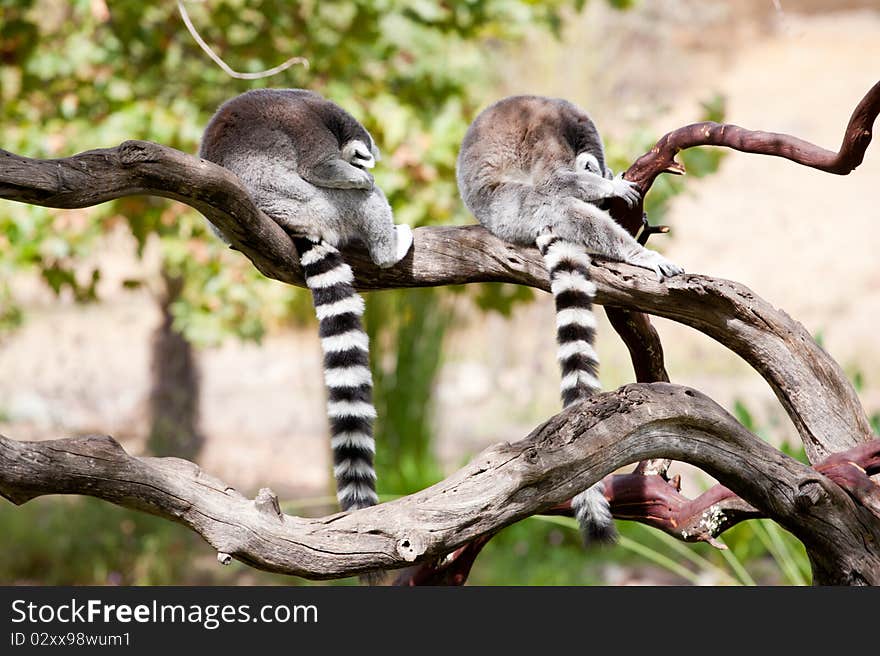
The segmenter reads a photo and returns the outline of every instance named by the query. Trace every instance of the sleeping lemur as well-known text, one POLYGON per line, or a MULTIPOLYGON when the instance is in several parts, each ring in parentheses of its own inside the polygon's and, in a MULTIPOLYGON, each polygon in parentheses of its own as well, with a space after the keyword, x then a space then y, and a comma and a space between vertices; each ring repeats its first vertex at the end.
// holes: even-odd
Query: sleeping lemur
MULTIPOLYGON (((483 111, 472 123, 464 138, 457 162, 457 181, 464 203, 484 227, 497 236, 513 244, 538 246, 549 273, 556 309, 558 358, 562 371, 561 395, 565 408, 601 389, 597 376, 598 359, 593 346, 596 326, 592 305, 596 289, 589 276, 590 254, 650 269, 660 278, 681 274, 683 270, 654 251, 644 248, 597 204, 606 199, 619 196, 631 206, 639 199, 639 189, 620 175, 615 177, 605 165, 603 142, 589 115, 568 101, 535 96, 513 96, 497 102, 483 111)), ((574 497, 572 504, 586 541, 611 541, 616 537, 611 514, 601 482, 574 497)))
POLYGON ((242 180, 257 207, 294 237, 307 287, 312 291, 324 357, 324 370, 338 500, 344 511, 376 505, 373 424, 376 414, 372 401, 372 379, 369 367, 368 338, 360 323, 365 303, 353 288, 353 273, 336 249, 354 240, 364 241, 375 264, 386 268, 403 259, 413 242, 412 233, 407 225, 394 225, 390 205, 366 169, 373 167, 380 154, 367 130, 345 110, 311 91, 295 89, 264 89, 249 91, 222 104, 205 129, 199 155, 233 172, 242 180))

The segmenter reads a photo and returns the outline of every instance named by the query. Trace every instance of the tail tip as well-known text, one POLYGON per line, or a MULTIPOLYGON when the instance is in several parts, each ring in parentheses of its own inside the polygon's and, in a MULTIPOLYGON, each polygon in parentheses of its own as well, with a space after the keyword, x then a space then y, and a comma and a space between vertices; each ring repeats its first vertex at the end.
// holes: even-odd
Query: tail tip
POLYGON ((618 534, 614 522, 609 503, 604 494, 604 484, 599 483, 575 496, 572 500, 572 507, 579 525, 583 541, 586 546, 609 544, 616 542, 618 534))
POLYGON ((618 534, 613 519, 608 523, 601 523, 593 521, 593 518, 586 518, 579 521, 580 530, 584 546, 589 547, 607 545, 612 545, 617 542, 618 534))

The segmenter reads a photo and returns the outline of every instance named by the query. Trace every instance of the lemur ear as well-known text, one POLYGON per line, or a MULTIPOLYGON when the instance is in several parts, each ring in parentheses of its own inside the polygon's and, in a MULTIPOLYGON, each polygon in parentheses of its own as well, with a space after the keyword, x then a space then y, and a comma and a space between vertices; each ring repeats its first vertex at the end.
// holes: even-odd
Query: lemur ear
POLYGON ((575 163, 575 168, 579 171, 584 170, 592 173, 599 174, 602 170, 596 157, 591 153, 587 152, 583 152, 577 155, 575 163))

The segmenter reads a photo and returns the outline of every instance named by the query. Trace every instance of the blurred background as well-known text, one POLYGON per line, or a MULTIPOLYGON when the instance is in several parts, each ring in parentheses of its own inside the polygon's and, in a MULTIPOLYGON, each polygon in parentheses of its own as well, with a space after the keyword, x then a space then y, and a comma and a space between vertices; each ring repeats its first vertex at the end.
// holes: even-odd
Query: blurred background
MULTIPOLYGON (((185 5, 203 37, 236 71, 262 71, 298 54, 310 63, 255 82, 231 78, 211 62, 185 29, 175 3, 116 3, 103 0, 0 0, 0 148, 31 157, 50 158, 146 138, 195 154, 203 125, 222 101, 252 87, 308 87, 341 104, 366 124, 384 152, 376 174, 400 221, 415 225, 472 223, 457 195, 453 168, 458 145, 470 120, 490 101, 516 92, 563 96, 586 108, 601 128, 613 168, 621 171, 666 131, 697 120, 725 120, 750 128, 786 132, 836 150, 850 113, 880 73, 880 0, 562 1, 375 2, 210 0, 185 5)), ((113 434, 130 453, 187 457, 249 496, 266 485, 278 492, 288 513, 318 516, 334 510, 319 344, 309 294, 260 277, 247 260, 215 240, 196 211, 161 198, 132 197, 85 210, 57 211, 0 201, 0 433, 18 439, 45 439, 92 433, 113 434)), ((880 152, 874 144, 859 170, 847 177, 832 176, 776 159, 708 149, 683 153, 689 176, 658 181, 647 199, 651 221, 673 226, 650 244, 690 271, 740 281, 802 322, 850 375, 876 428, 880 423, 880 265, 875 253, 880 152)), ((559 409, 552 301, 548 296, 506 284, 371 293, 367 313, 376 383, 379 490, 385 500, 429 486, 494 442, 518 440, 559 409)), ((181 526, 89 499, 52 497, 17 507, 0 501, 0 584, 306 584, 300 579, 257 572, 237 563, 221 569, 210 547, 181 526)), ((748 522, 723 535, 729 551, 679 543, 643 526, 618 522, 622 541, 615 547, 585 553, 569 520, 533 517, 500 533, 480 556, 469 581, 476 584, 805 584, 810 570, 800 543, 770 522, 748 522)), ((762 437, 803 459, 796 432, 762 379, 720 345, 687 328, 657 319, 672 380, 707 392, 762 437)), ((598 340, 603 385, 609 390, 634 379, 626 351, 602 315, 598 340)), ((675 465, 689 496, 713 483, 691 468, 675 465)))

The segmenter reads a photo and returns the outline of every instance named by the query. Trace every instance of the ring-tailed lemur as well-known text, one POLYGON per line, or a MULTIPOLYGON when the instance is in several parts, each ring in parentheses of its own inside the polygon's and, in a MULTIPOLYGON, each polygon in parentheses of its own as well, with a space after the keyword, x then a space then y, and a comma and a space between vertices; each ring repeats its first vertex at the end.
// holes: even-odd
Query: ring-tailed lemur
POLYGON ((374 262, 384 268, 401 261, 412 244, 412 232, 407 225, 394 225, 390 206, 368 171, 380 156, 369 132, 349 113, 316 93, 297 89, 261 89, 244 93, 222 104, 205 129, 199 155, 234 172, 242 181, 258 207, 294 237, 306 283, 313 296, 324 357, 324 370, 338 500, 344 511, 376 504, 373 425, 376 414, 372 401, 372 380, 369 364, 368 338, 360 323, 365 304, 353 287, 353 273, 336 248, 355 240, 364 241, 374 262))
MULTIPOLYGON (((631 206, 639 200, 639 189, 621 176, 614 177, 605 164, 603 143, 593 122, 587 114, 566 100, 532 96, 513 96, 492 104, 473 121, 464 138, 457 162, 457 180, 464 203, 484 227, 502 239, 520 245, 537 245, 550 275, 551 289, 556 303, 558 358, 562 371, 561 396, 566 407, 593 394, 600 386, 597 377, 598 359, 593 345, 596 325, 592 307, 595 289, 589 274, 591 254, 654 270, 661 279, 684 271, 655 252, 644 248, 597 204, 606 198, 621 197, 631 206)), ((586 541, 611 541, 615 538, 614 524, 601 482, 574 497, 573 507, 586 541)))

